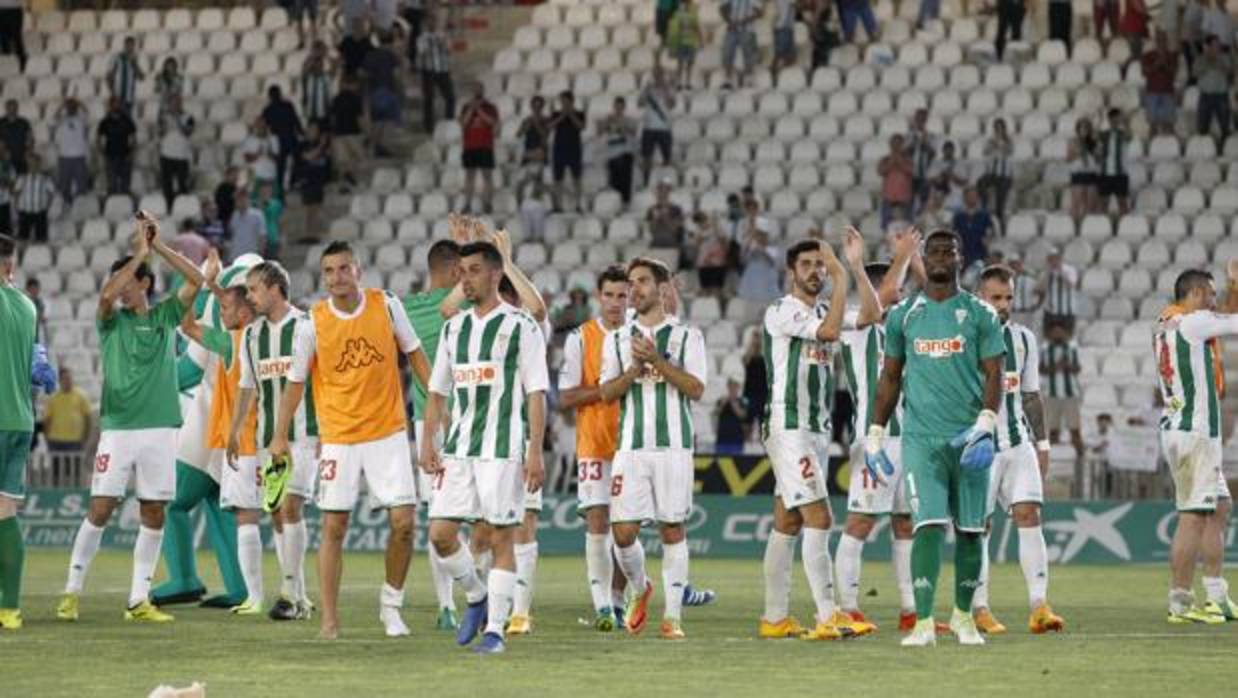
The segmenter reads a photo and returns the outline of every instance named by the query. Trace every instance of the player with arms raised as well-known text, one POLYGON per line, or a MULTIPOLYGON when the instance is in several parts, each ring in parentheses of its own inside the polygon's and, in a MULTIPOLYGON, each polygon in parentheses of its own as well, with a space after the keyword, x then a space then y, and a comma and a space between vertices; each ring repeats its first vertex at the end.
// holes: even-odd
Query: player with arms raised
POLYGON ((885 358, 875 399, 873 417, 866 436, 865 457, 870 470, 891 473, 883 442, 887 425, 901 396, 905 410, 901 444, 907 491, 915 529, 912 552, 912 571, 918 623, 902 643, 905 647, 936 644, 933 607, 947 525, 954 524, 956 580, 955 606, 950 625, 962 645, 984 644, 971 616, 973 595, 979 581, 989 475, 994 451, 994 428, 1002 394, 1001 376, 1004 347, 999 318, 993 308, 958 286, 961 244, 955 232, 938 229, 926 238, 923 257, 927 279, 923 289, 891 310, 886 321, 885 358))

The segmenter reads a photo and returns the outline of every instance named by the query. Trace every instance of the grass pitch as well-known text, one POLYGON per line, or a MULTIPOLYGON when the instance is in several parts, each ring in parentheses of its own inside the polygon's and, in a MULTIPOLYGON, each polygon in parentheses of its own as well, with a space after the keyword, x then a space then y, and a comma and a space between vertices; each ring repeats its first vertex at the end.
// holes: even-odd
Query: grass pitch
MULTIPOLYGON (((1167 569, 1160 566, 1052 567, 1051 597, 1068 624, 1064 635, 1033 637, 1026 632, 1025 590, 1017 564, 995 565, 992 602, 1012 631, 981 648, 961 648, 945 637, 936 648, 909 650, 898 647, 896 595, 889 564, 866 564, 863 606, 881 627, 877 635, 848 642, 758 641, 754 630, 763 605, 760 560, 692 560, 692 580, 720 591, 717 605, 685 612, 686 643, 668 643, 657 638, 660 589, 649 627, 641 637, 598 633, 578 620, 591 615, 581 558, 543 558, 538 572, 534 636, 511 639, 506 656, 479 658, 456 646, 451 635, 433 629, 435 612, 425 557, 414 558, 406 617, 414 636, 388 641, 377 620, 378 587, 382 578, 382 558, 369 553, 346 557, 341 640, 329 643, 316 640, 317 623, 278 623, 189 606, 172 607, 177 622, 164 626, 128 624, 122 618, 130 571, 129 552, 102 551, 90 572, 79 623, 56 622, 53 610, 64 579, 68 551, 31 550, 27 557, 23 631, 0 634, 0 697, 69 696, 143 697, 156 685, 205 681, 209 697, 288 696, 297 698, 413 695, 502 697, 507 696, 765 696, 841 693, 848 695, 1053 695, 1231 695, 1238 677, 1238 622, 1220 626, 1168 626, 1164 620, 1167 569)), ((811 618, 811 603, 798 562, 792 611, 805 623, 811 618)), ((943 570, 942 619, 953 589, 951 569, 943 570)), ((274 554, 267 554, 267 585, 273 590, 277 579, 274 554)), ((202 571, 214 573, 209 554, 200 561, 202 571)), ((207 576, 207 585, 218 590, 217 578, 207 576)), ((656 582, 658 561, 650 560, 656 582)))

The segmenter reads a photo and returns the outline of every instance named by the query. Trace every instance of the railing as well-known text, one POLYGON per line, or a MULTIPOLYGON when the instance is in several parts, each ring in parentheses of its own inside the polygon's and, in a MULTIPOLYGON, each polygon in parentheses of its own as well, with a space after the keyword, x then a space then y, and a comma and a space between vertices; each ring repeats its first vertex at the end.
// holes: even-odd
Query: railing
POLYGON ((27 482, 29 488, 77 488, 90 486, 93 469, 94 451, 51 451, 39 446, 32 454, 27 472, 27 482))

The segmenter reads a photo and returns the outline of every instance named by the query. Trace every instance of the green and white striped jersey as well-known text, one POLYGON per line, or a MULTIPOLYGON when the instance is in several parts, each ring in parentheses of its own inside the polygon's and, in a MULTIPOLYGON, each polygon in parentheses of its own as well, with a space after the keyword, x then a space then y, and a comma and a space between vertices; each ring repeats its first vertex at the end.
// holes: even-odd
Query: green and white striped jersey
MULTIPOLYGON (((634 382, 620 401, 620 427, 618 451, 628 451, 671 449, 692 449, 694 445, 694 430, 690 401, 654 369, 649 368, 634 382)), ((676 318, 668 317, 659 325, 648 329, 634 319, 608 335, 603 348, 601 383, 616 379, 633 364, 631 341, 633 337, 642 334, 653 341, 659 353, 674 365, 707 384, 707 358, 703 335, 696 328, 681 324, 676 318)))
MULTIPOLYGON (((295 338, 301 325, 310 322, 307 312, 290 306, 288 313, 276 324, 263 317, 247 326, 244 331, 240 388, 256 390, 258 416, 257 441, 260 448, 266 448, 272 440, 279 402, 294 362, 295 338)), ((306 380, 304 397, 299 406, 290 425, 288 437, 290 443, 308 438, 317 438, 319 434, 312 385, 306 380)))
POLYGON ((833 368, 834 343, 816 341, 816 332, 829 308, 822 301, 810 307, 790 294, 776 301, 766 309, 763 325, 763 349, 769 393, 763 424, 764 432, 801 430, 828 435, 831 431, 829 408, 834 387, 833 368))
POLYGON ((523 461, 527 429, 525 403, 527 394, 549 390, 546 341, 537 323, 529 314, 506 303, 501 302, 484 317, 478 316, 475 307, 458 313, 443 326, 429 384, 431 392, 451 398, 451 423, 442 454, 450 457, 523 461))
POLYGON ((1017 323, 1007 322, 1002 329, 1005 351, 1003 359, 1003 395, 997 421, 998 449, 1005 450, 1033 440, 1025 415, 1022 398, 1022 393, 1036 393, 1040 391, 1040 381, 1037 339, 1031 330, 1017 323))
POLYGON ((1161 430, 1190 432, 1220 439, 1221 425, 1220 393, 1217 377, 1217 342, 1210 341, 1221 336, 1238 334, 1238 314, 1219 314, 1209 311, 1198 311, 1161 320, 1156 327, 1153 342, 1164 405, 1161 421, 1161 430))
POLYGON ((1044 350, 1041 354, 1042 361, 1041 370, 1048 387, 1048 397, 1058 399, 1080 398, 1081 394, 1077 376, 1072 368, 1079 365, 1078 344, 1073 340, 1059 342, 1051 341, 1047 342, 1044 350))
MULTIPOLYGON (((856 439, 862 439, 872 423, 872 415, 880 372, 884 362, 884 350, 885 334, 883 325, 879 323, 860 329, 842 331, 840 342, 844 368, 854 407, 852 417, 852 432, 856 439)), ((900 421, 902 409, 901 400, 887 424, 886 435, 892 437, 899 437, 901 433, 900 421)), ((854 326, 855 313, 849 312, 845 325, 854 326)))

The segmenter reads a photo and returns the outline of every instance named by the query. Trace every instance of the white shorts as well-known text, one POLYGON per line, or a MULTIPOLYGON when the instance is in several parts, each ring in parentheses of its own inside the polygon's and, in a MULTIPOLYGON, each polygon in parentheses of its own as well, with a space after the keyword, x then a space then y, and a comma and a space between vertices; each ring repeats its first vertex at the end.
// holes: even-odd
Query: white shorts
POLYGON ((614 523, 681 523, 686 521, 692 510, 695 466, 692 452, 688 450, 662 450, 619 451, 613 461, 610 518, 614 523))
POLYGON ((611 461, 599 459, 578 459, 577 485, 578 503, 577 507, 579 512, 583 512, 591 508, 610 505, 611 495, 612 465, 611 461))
POLYGON ((1015 447, 998 452, 995 456, 990 474, 987 508, 988 514, 992 515, 1000 505, 1002 510, 1008 513, 1013 505, 1021 503, 1032 503, 1041 504, 1043 500, 1043 484, 1036 451, 1032 443, 1024 442, 1015 447))
POLYGON ((907 498, 903 465, 901 459, 901 437, 886 437, 883 442, 883 448, 894 467, 894 473, 888 476, 885 484, 876 481, 871 477, 865 464, 865 454, 864 443, 862 439, 853 444, 850 453, 850 470, 848 494, 848 511, 869 515, 910 515, 911 511, 907 498))
POLYGON ((497 527, 506 527, 520 524, 523 520, 526 497, 523 465, 515 460, 486 460, 474 458, 442 457, 444 472, 437 480, 437 489, 431 501, 429 518, 465 521, 482 521, 497 527))
POLYGON ((1222 445, 1220 439, 1193 433, 1177 431, 1162 431, 1161 436, 1162 451, 1169 467, 1175 488, 1175 503, 1178 511, 1214 511, 1219 499, 1230 497, 1222 466, 1222 445))
POLYGON ((175 495, 178 428, 152 428, 129 430, 104 430, 100 435, 91 486, 91 496, 124 498, 131 475, 135 475, 135 489, 138 499, 144 501, 171 501, 175 495))
POLYGON ((221 471, 220 496, 220 508, 227 510, 262 510, 261 462, 258 456, 238 456, 235 469, 226 463, 226 459, 221 471))
POLYGON ((785 508, 789 510, 828 498, 827 476, 829 436, 803 431, 778 430, 770 432, 764 442, 775 476, 775 495, 781 499, 785 508))
MULTIPOLYGON (((431 503, 434 492, 434 477, 425 472, 419 465, 418 459, 424 430, 424 420, 416 420, 414 424, 414 442, 411 454, 414 467, 416 490, 419 503, 427 506, 431 503)), ((437 440, 441 442, 441 437, 437 440)))
POLYGON ((381 439, 353 444, 322 444, 318 470, 318 493, 317 506, 324 511, 352 511, 359 497, 363 475, 371 499, 380 508, 416 505, 416 489, 406 430, 401 430, 381 439))

